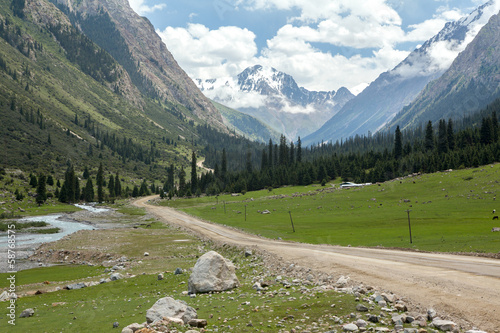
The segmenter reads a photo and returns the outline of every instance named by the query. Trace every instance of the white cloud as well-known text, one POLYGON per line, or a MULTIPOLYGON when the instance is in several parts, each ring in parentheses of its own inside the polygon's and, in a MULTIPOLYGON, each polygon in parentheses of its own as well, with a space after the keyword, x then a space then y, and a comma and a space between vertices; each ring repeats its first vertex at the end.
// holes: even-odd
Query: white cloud
POLYGON ((168 27, 162 31, 156 31, 160 36, 181 66, 185 69, 192 78, 201 78, 205 79, 236 75, 248 66, 256 64, 252 60, 257 53, 257 46, 255 42, 256 35, 247 29, 231 26, 222 27, 216 30, 210 30, 206 26, 199 24, 189 24, 187 28, 176 28, 168 27))
POLYGON ((129 3, 133 10, 140 15, 144 15, 150 13, 166 8, 167 5, 164 3, 156 4, 152 6, 147 5, 145 4, 145 0, 129 0, 129 3))

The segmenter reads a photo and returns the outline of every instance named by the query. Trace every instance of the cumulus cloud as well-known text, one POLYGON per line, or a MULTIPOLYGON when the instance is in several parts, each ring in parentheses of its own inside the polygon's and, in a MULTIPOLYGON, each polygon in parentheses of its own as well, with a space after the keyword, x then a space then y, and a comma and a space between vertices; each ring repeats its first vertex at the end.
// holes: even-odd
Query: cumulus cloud
POLYGON ((256 64, 252 60, 257 53, 257 46, 255 42, 256 35, 252 32, 248 30, 233 26, 226 26, 215 30, 211 30, 202 24, 189 24, 187 28, 178 28, 168 27, 162 31, 156 31, 160 36, 181 66, 185 69, 192 78, 202 78, 206 79, 227 76, 234 76, 250 65, 256 64))
POLYGON ((145 4, 145 0, 129 0, 129 3, 133 10, 140 15, 143 15, 167 8, 165 3, 156 4, 151 6, 152 5, 147 5, 145 4))

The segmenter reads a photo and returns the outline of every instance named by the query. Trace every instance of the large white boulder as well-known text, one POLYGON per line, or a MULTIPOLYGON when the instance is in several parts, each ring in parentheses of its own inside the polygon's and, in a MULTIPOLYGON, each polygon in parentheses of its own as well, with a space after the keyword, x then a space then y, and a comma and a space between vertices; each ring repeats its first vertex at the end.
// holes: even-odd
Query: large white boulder
POLYGON ((192 319, 197 319, 197 313, 195 309, 189 306, 183 301, 178 301, 170 297, 165 297, 160 299, 148 310, 147 309, 146 318, 148 323, 152 323, 159 320, 163 320, 165 318, 177 318, 182 320, 186 324, 192 319))
POLYGON ((190 294, 211 292, 212 291, 219 292, 232 289, 239 286, 239 282, 235 273, 235 268, 233 264, 215 251, 210 251, 199 258, 194 267, 188 282, 188 291, 190 294))

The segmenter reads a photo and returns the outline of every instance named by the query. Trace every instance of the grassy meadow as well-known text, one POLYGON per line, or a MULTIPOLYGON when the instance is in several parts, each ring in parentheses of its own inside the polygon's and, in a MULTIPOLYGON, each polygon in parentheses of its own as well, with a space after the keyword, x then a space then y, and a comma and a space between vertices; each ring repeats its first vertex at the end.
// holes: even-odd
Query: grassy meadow
POLYGON ((229 195, 167 201, 163 201, 159 204, 180 209, 185 212, 203 219, 230 226, 267 237, 309 243, 375 247, 375 246, 417 249, 427 251, 500 253, 500 233, 491 232, 492 227, 500 227, 500 222, 492 219, 494 209, 500 211, 496 196, 500 189, 500 163, 478 168, 412 176, 360 188, 340 189, 340 181, 322 186, 289 187, 252 192, 236 197, 229 195), (407 209, 409 209, 413 244, 410 243, 407 209), (290 212, 296 231, 292 231, 290 212), (269 210, 271 214, 260 214, 265 210, 269 210))

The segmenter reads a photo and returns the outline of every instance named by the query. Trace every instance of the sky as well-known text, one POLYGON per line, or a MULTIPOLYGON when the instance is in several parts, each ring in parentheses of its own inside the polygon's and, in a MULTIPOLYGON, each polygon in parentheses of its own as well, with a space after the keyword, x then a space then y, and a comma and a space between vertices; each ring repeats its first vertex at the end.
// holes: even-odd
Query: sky
POLYGON ((148 18, 179 64, 192 79, 212 79, 236 76, 246 68, 258 64, 275 68, 293 76, 299 85, 314 91, 330 91, 345 87, 357 94, 382 73, 393 68, 418 46, 439 32, 446 22, 459 19, 487 1, 483 0, 129 0, 131 7, 140 15, 148 18))

